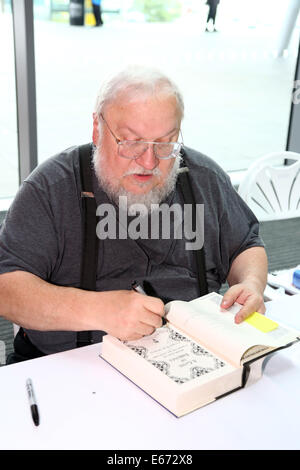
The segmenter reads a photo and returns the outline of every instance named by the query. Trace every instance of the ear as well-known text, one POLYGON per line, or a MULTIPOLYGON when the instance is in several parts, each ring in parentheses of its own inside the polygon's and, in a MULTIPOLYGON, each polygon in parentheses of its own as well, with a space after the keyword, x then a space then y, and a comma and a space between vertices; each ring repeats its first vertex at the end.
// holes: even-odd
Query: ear
POLYGON ((99 121, 97 113, 93 113, 93 142, 95 146, 98 146, 99 134, 99 121))

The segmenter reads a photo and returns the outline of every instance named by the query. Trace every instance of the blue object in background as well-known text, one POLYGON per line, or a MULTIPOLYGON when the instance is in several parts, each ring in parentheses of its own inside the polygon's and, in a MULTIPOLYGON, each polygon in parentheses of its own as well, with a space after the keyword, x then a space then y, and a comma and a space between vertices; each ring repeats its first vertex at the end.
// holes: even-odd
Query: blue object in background
POLYGON ((293 276, 293 284, 296 288, 300 289, 300 270, 298 269, 294 271, 293 276))

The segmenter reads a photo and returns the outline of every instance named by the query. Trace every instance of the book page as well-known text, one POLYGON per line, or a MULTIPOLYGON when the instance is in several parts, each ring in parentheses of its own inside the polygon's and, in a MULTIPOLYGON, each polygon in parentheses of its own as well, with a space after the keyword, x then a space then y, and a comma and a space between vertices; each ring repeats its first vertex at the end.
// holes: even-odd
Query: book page
POLYGON ((234 319, 235 315, 242 306, 236 304, 226 311, 220 308, 222 296, 216 293, 212 293, 189 302, 175 301, 169 303, 166 307, 167 314, 166 318, 173 324, 215 351, 219 356, 223 357, 238 367, 245 351, 248 351, 248 358, 250 348, 257 345, 266 347, 260 350, 261 354, 266 350, 282 346, 296 339, 295 332, 291 332, 287 329, 280 325, 275 329, 267 333, 263 333, 248 323, 235 324, 234 319))
POLYGON ((204 381, 209 381, 213 373, 221 370, 225 374, 232 370, 231 366, 212 353, 207 349, 198 344, 171 325, 166 325, 155 330, 153 334, 142 338, 138 340, 128 341, 122 343, 138 354, 164 374, 179 385, 190 381, 196 378, 202 377, 204 381))

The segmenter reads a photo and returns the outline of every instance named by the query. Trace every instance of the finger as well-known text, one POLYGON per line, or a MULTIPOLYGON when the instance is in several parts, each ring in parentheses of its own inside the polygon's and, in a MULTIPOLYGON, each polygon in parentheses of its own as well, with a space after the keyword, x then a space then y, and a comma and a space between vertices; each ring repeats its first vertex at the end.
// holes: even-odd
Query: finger
POLYGON ((235 319, 235 323, 239 324, 247 318, 256 311, 257 311, 257 299, 253 299, 249 297, 243 306, 237 314, 236 313, 235 319))
POLYGON ((244 320, 250 315, 255 312, 257 312, 263 314, 265 313, 266 309, 264 302, 262 297, 258 295, 249 295, 245 301, 241 301, 238 298, 238 302, 242 304, 243 306, 241 310, 238 313, 235 318, 236 322, 239 323, 244 320))
POLYGON ((144 336, 143 335, 136 333, 132 333, 130 334, 124 338, 118 338, 121 339, 123 341, 132 341, 140 339, 144 336))
POLYGON ((262 305, 256 310, 258 313, 265 314, 266 310, 266 307, 264 303, 262 303, 262 305))
POLYGON ((149 325, 142 322, 139 322, 139 323, 136 327, 135 333, 140 335, 142 336, 146 336, 150 335, 155 331, 155 327, 149 325))
POLYGON ((143 335, 137 333, 133 331, 131 332, 129 332, 117 335, 117 338, 121 341, 128 341, 137 340, 141 338, 142 338, 143 335))
POLYGON ((163 316, 165 312, 164 309, 164 304, 161 299, 160 299, 153 297, 147 296, 143 296, 144 301, 143 304, 145 308, 151 312, 156 314, 157 315, 163 316))
POLYGON ((221 308, 226 308, 224 309, 231 307, 239 296, 241 291, 241 287, 237 285, 230 287, 224 295, 221 304, 221 308))
POLYGON ((162 326, 162 318, 159 314, 153 313, 153 312, 146 309, 145 308, 140 318, 140 321, 156 329, 162 326))

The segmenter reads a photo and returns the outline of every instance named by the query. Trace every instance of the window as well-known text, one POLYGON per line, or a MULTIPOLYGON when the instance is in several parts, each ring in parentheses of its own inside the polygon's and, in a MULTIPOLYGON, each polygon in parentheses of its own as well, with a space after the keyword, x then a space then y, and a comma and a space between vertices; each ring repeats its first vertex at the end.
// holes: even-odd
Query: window
POLYGON ((1 65, 0 80, 0 139, 1 143, 0 150, 0 212, 7 209, 7 199, 12 197, 18 189, 18 148, 17 129, 16 106, 15 72, 14 57, 13 27, 11 5, 11 1, 2 1, 0 4, 0 58, 1 65))
MULTIPOLYGON (((85 12, 85 26, 72 26, 69 21, 69 0, 34 0, 34 20, 38 145, 39 162, 68 147, 90 141, 92 137, 92 113, 99 85, 106 76, 131 63, 144 63, 160 68, 176 81, 184 95, 186 110, 183 125, 184 143, 210 156, 228 171, 246 169, 255 158, 272 151, 284 150, 286 146, 292 91, 299 40, 299 21, 295 26, 288 49, 282 57, 275 56, 288 9, 288 2, 267 0, 220 0, 216 20, 217 32, 205 32, 208 7, 204 1, 196 0, 102 0, 103 27, 94 27, 91 0, 84 0, 85 12)), ((1 75, 1 101, 6 105, 1 107, 1 173, 0 198, 15 194, 18 184, 13 38, 10 1, 5 1, 1 21, 1 59, 4 64, 1 75)))

